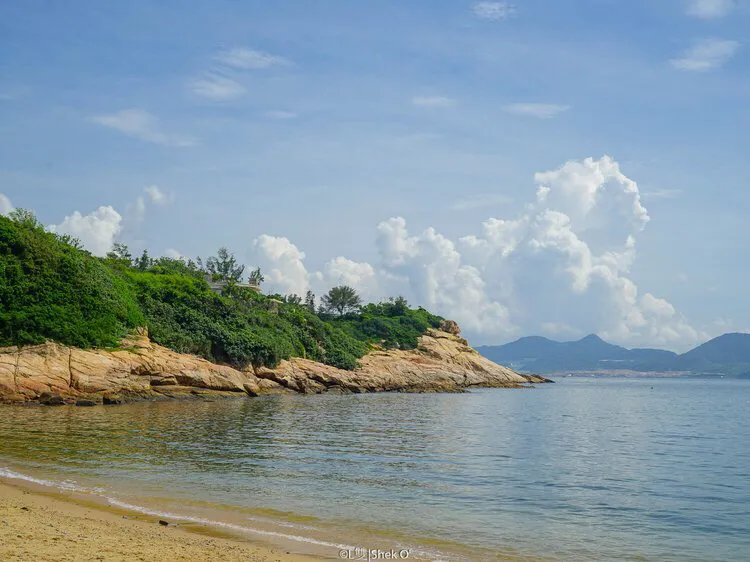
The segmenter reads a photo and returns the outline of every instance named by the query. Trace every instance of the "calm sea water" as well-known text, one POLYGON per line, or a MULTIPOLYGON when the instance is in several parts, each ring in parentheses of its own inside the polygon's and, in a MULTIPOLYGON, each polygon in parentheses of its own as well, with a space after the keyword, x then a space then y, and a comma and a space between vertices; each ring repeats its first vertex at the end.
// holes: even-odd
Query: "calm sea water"
POLYGON ((336 557, 339 547, 411 548, 411 558, 496 560, 508 557, 574 560, 750 560, 750 381, 710 380, 567 378, 530 390, 479 390, 464 394, 378 394, 343 396, 283 396, 201 403, 148 403, 106 408, 41 408, 7 407, 0 410, 0 476, 33 479, 102 497, 116 505, 125 505, 197 526, 215 522, 224 530, 257 539, 287 541, 287 548, 336 557))

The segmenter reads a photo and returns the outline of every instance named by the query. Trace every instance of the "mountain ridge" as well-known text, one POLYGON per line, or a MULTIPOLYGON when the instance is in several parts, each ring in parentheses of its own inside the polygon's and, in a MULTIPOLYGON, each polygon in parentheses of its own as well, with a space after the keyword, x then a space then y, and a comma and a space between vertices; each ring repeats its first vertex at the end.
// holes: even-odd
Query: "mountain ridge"
POLYGON ((656 348, 627 348, 607 342, 595 334, 590 334, 578 340, 561 342, 541 336, 527 336, 506 344, 497 346, 477 346, 477 350, 489 359, 515 369, 546 374, 561 372, 590 371, 602 371, 673 372, 697 374, 718 374, 750 377, 750 334, 733 332, 716 337, 682 354, 656 348))

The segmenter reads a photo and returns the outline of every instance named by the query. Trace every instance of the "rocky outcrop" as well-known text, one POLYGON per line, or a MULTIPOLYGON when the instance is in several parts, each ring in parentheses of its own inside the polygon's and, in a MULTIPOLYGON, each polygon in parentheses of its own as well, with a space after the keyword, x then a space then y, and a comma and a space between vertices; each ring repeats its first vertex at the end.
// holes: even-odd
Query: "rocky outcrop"
MULTIPOLYGON (((520 375, 483 357, 456 334, 435 329, 421 337, 418 350, 376 350, 364 357, 358 370, 346 371, 300 358, 284 361, 275 369, 262 368, 255 371, 241 371, 190 355, 180 354, 151 342, 145 333, 124 342, 122 348, 114 351, 76 349, 53 343, 21 348, 0 348, 0 400, 14 402, 38 401, 51 404, 64 402, 85 405, 96 403, 115 404, 134 399, 192 396, 285 393, 408 391, 413 392, 458 391, 472 386, 517 388, 532 382, 545 382, 520 375)), ((456 333, 459 327, 445 326, 456 333)))

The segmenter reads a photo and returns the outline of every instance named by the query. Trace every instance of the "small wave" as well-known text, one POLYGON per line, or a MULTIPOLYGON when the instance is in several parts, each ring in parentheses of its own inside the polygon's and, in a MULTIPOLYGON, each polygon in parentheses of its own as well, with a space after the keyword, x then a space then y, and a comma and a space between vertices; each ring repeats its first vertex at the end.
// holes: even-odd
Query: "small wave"
POLYGON ((61 481, 56 481, 38 478, 12 470, 7 467, 0 467, 0 478, 4 478, 25 481, 48 487, 51 487, 66 491, 70 491, 93 494, 99 494, 105 491, 103 488, 89 488, 81 486, 69 480, 61 481))
POLYGON ((171 512, 155 510, 121 501, 110 497, 105 498, 113 505, 132 511, 134 511, 148 515, 165 518, 231 529, 236 531, 263 535, 309 543, 317 545, 339 549, 354 549, 354 545, 349 545, 319 540, 309 537, 253 528, 204 518, 184 515, 171 512))
MULTIPOLYGON (((222 528, 245 534, 253 534, 272 537, 341 550, 353 550, 360 547, 353 545, 326 541, 305 536, 262 529, 166 511, 157 510, 123 501, 105 494, 105 488, 87 488, 69 480, 59 481, 39 478, 15 471, 7 467, 0 467, 0 478, 4 478, 28 482, 65 491, 84 493, 101 497, 111 505, 119 508, 152 516, 222 528)), ((314 527, 292 523, 273 521, 272 524, 302 530, 319 530, 314 527)), ((438 560, 440 555, 435 552, 429 552, 408 548, 412 554, 438 560)), ((260 519, 249 517, 249 521, 255 520, 260 522, 260 519)))

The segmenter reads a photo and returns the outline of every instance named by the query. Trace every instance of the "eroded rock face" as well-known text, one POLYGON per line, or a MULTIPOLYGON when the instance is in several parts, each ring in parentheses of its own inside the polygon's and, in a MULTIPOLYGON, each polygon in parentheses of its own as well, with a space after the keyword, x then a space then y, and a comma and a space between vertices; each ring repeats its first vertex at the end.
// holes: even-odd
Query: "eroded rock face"
POLYGON ((0 400, 20 402, 34 400, 53 394, 74 401, 90 399, 97 403, 112 404, 139 398, 176 397, 181 395, 224 394, 245 394, 253 396, 274 393, 293 393, 404 391, 417 392, 456 391, 473 386, 496 387, 519 387, 529 383, 529 379, 490 361, 471 348, 459 335, 458 325, 446 327, 452 332, 433 330, 421 337, 418 350, 376 350, 364 357, 358 370, 350 372, 300 358, 284 361, 275 369, 260 368, 255 372, 241 371, 190 355, 180 354, 150 342, 145 332, 125 342, 122 349, 115 351, 83 350, 50 343, 33 347, 0 349, 0 400))
POLYGON ((460 328, 456 322, 452 320, 441 320, 439 330, 457 336, 461 335, 460 334, 460 328))

